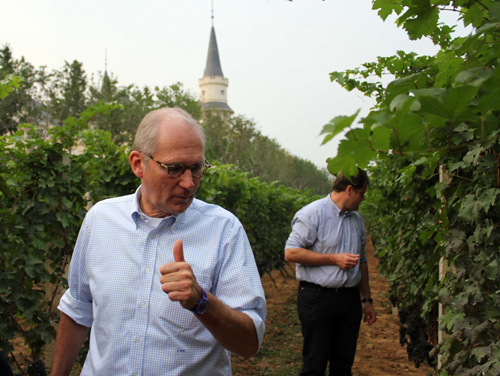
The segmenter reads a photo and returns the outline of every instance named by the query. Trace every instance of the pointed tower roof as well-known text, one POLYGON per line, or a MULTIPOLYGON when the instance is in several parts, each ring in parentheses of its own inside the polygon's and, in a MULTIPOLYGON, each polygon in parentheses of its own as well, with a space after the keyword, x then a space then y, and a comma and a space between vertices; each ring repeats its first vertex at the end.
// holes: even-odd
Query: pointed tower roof
POLYGON ((213 22, 213 2, 212 4, 212 24, 206 65, 203 78, 198 80, 201 93, 200 98, 201 106, 202 110, 206 110, 210 109, 217 110, 221 110, 230 114, 234 113, 227 103, 227 91, 229 80, 223 76, 213 22))
POLYGON ((219 76, 224 77, 222 71, 218 50, 214 27, 212 26, 211 30, 209 46, 207 58, 206 65, 204 73, 204 77, 208 77, 219 76))
POLYGON ((107 47, 105 50, 105 68, 101 84, 101 92, 103 92, 107 89, 109 93, 109 91, 111 85, 111 81, 107 71, 107 47))

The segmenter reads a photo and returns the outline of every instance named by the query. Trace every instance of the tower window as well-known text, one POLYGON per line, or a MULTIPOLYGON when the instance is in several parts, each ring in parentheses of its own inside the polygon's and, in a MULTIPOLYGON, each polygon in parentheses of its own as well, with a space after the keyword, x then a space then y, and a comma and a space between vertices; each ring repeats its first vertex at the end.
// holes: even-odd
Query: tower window
POLYGON ((221 94, 224 94, 224 90, 221 90, 221 94))

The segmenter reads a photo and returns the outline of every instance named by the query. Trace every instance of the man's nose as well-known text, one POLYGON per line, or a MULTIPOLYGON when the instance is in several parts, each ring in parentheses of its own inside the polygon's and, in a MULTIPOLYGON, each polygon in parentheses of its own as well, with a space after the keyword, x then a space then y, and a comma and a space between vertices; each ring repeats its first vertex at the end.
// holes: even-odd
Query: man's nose
POLYGON ((192 173, 190 169, 186 169, 184 173, 181 175, 180 179, 179 184, 182 188, 190 190, 194 188, 195 186, 195 182, 194 184, 192 173))

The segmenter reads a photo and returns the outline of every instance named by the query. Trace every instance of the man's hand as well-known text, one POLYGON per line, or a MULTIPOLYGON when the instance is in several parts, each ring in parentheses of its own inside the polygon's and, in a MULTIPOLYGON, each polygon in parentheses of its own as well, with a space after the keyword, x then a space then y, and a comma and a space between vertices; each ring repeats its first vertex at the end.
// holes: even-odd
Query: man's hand
POLYGON ((174 244, 173 255, 174 253, 174 262, 165 264, 160 267, 162 290, 168 294, 170 300, 179 302, 183 308, 189 309, 193 309, 196 304, 202 297, 201 288, 198 284, 190 265, 184 260, 182 240, 178 239, 174 244))
POLYGON ((341 254, 337 254, 331 255, 335 257, 335 263, 339 268, 344 269, 344 270, 353 268, 358 265, 359 257, 359 255, 348 253, 339 253, 341 254))
POLYGON ((363 312, 364 316, 363 321, 367 323, 369 326, 375 323, 376 319, 376 313, 373 306, 371 302, 367 302, 363 303, 363 312))

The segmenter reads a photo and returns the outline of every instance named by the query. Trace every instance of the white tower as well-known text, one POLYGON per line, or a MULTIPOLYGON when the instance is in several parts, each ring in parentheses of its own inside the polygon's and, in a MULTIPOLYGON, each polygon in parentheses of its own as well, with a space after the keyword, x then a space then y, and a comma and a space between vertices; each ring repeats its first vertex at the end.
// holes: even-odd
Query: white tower
POLYGON ((200 99, 202 106, 202 110, 211 109, 221 110, 233 114, 234 112, 227 103, 227 91, 229 80, 223 76, 219 56, 214 27, 212 23, 207 60, 203 78, 199 79, 200 95, 200 99))

